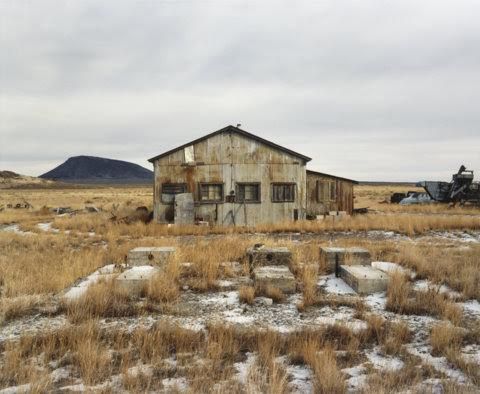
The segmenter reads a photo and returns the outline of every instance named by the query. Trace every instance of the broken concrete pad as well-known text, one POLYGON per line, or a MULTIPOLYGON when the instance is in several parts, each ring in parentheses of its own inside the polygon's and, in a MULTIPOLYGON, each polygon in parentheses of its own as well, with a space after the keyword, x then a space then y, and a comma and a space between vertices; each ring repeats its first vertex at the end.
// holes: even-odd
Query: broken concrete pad
POLYGON ((356 247, 347 248, 329 247, 320 247, 320 262, 325 265, 330 272, 335 272, 336 256, 338 256, 338 261, 339 265, 371 265, 371 256, 369 251, 365 249, 356 247))
POLYGON ((253 247, 248 249, 247 252, 248 259, 251 269, 259 266, 289 266, 292 261, 292 254, 288 248, 284 247, 269 247, 262 246, 258 247, 253 247))
POLYGON ((69 301, 75 300, 84 295, 87 291, 90 286, 102 280, 109 280, 115 278, 117 275, 117 268, 114 264, 110 264, 102 267, 97 270, 88 276, 78 281, 71 287, 64 292, 63 295, 64 298, 69 301))
POLYGON ((355 265, 340 265, 340 277, 359 294, 369 294, 386 291, 388 284, 388 275, 381 271, 369 266, 355 265))
POLYGON ((136 266, 126 270, 123 273, 119 274, 115 280, 118 287, 127 291, 131 295, 135 296, 139 296, 147 283, 155 274, 159 272, 159 268, 146 265, 148 266, 136 266))
POLYGON ((294 275, 290 271, 288 267, 280 266, 263 266, 255 268, 253 275, 254 275, 254 283, 256 287, 265 287, 270 286, 275 287, 279 289, 285 293, 295 293, 296 289, 296 284, 294 275))
POLYGON ((127 258, 127 264, 130 266, 143 266, 148 265, 162 267, 172 258, 175 252, 175 248, 171 247, 138 247, 129 251, 127 258))

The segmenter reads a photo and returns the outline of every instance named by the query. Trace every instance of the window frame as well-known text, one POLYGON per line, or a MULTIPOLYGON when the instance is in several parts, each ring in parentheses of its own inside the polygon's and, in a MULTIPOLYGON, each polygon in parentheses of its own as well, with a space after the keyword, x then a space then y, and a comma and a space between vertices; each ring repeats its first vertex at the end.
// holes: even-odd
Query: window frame
POLYGON ((317 182, 317 203, 330 202, 337 202, 337 182, 334 180, 326 180, 319 179, 317 182), (332 198, 332 194, 333 196, 335 198, 332 198))
POLYGON ((164 195, 169 195, 174 196, 178 194, 187 193, 188 193, 188 187, 187 183, 179 182, 166 182, 161 184, 160 197, 162 204, 165 204, 170 205, 174 204, 174 199, 171 200, 173 201, 167 201, 164 199, 164 195), (177 193, 164 193, 164 186, 166 185, 172 185, 184 187, 183 188, 184 191, 177 193))
POLYGON ((291 203, 296 201, 297 187, 297 183, 293 182, 272 182, 271 185, 271 202, 274 203, 291 203), (275 200, 275 197, 274 188, 279 186, 287 187, 292 187, 292 199, 286 200, 275 200))
POLYGON ((330 201, 332 201, 336 202, 337 200, 337 183, 334 179, 333 181, 330 181, 329 193, 330 201), (333 199, 332 197, 333 194, 333 199))
POLYGON ((223 203, 225 198, 225 190, 224 183, 216 182, 199 182, 198 187, 198 197, 199 203, 204 204, 208 204, 223 203), (216 200, 203 200, 202 197, 202 187, 204 187, 205 186, 220 186, 221 188, 221 195, 220 199, 216 200))
POLYGON ((261 182, 236 182, 236 189, 235 202, 237 203, 244 204, 242 203, 249 204, 256 204, 261 203, 261 182), (257 199, 255 200, 245 200, 245 198, 242 200, 239 199, 239 191, 240 187, 244 187, 246 186, 256 186, 257 188, 257 199))

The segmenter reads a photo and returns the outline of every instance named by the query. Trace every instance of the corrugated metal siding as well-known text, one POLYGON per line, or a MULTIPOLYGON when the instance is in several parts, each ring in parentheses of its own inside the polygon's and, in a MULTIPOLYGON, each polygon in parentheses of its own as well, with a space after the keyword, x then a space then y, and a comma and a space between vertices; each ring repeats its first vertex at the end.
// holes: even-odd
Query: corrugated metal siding
POLYGON ((171 220, 173 206, 161 203, 161 184, 166 183, 186 183, 188 191, 194 194, 196 205, 196 217, 219 224, 254 225, 262 223, 271 223, 286 220, 293 220, 294 210, 298 210, 299 218, 304 218, 306 213, 306 163, 297 157, 234 133, 225 132, 194 145, 195 165, 185 165, 184 160, 184 152, 181 150, 156 160, 154 164, 155 176, 154 212, 156 221, 163 222, 171 220), (223 183, 225 196, 235 189, 236 182, 261 182, 261 203, 242 204, 225 202, 216 204, 199 202, 198 184, 204 182, 223 183), (271 202, 271 185, 274 182, 296 183, 296 195, 295 202, 275 203, 271 202))

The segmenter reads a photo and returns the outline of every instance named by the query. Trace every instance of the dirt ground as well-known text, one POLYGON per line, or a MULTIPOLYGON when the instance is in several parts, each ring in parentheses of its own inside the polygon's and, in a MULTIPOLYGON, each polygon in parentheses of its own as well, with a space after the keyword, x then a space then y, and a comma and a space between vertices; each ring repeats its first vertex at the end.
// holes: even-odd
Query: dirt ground
POLYGON ((480 209, 472 207, 451 207, 441 204, 404 207, 386 203, 391 193, 412 189, 396 186, 358 186, 355 190, 355 207, 370 207, 369 214, 329 221, 284 223, 254 228, 183 227, 112 221, 111 217, 127 216, 139 206, 152 207, 152 189, 147 187, 5 190, 0 192, 0 207, 28 201, 30 209, 5 208, 0 213, 0 388, 15 392, 223 392, 318 393, 369 392, 479 392, 480 383, 480 209), (374 265, 390 275, 387 291, 360 296, 319 261, 321 246, 354 247, 369 249, 374 265), (252 281, 246 250, 256 244, 288 247, 293 257, 289 267, 295 278, 296 293, 284 294, 276 289, 259 289, 252 281), (129 249, 141 246, 175 246, 175 256, 136 296, 123 291, 112 278, 123 270, 129 249), (57 215, 51 208, 68 207, 73 211, 57 215))

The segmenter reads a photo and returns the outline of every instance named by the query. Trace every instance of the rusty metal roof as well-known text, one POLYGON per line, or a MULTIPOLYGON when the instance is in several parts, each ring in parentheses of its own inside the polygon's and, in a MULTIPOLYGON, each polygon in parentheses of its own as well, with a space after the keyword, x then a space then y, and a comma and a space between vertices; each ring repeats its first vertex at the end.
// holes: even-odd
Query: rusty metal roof
POLYGON ((329 174, 319 172, 310 170, 307 169, 307 175, 309 174, 322 176, 329 177, 333 178, 338 179, 356 184, 359 184, 359 182, 354 180, 337 176, 329 174))
POLYGON ((156 160, 169 155, 177 151, 205 140, 216 135, 226 132, 233 132, 262 143, 273 148, 286 152, 292 155, 300 158, 306 162, 313 160, 311 158, 276 144, 272 142, 234 126, 230 125, 219 130, 215 131, 195 140, 163 153, 152 158, 148 159, 148 161, 153 163, 156 160))

